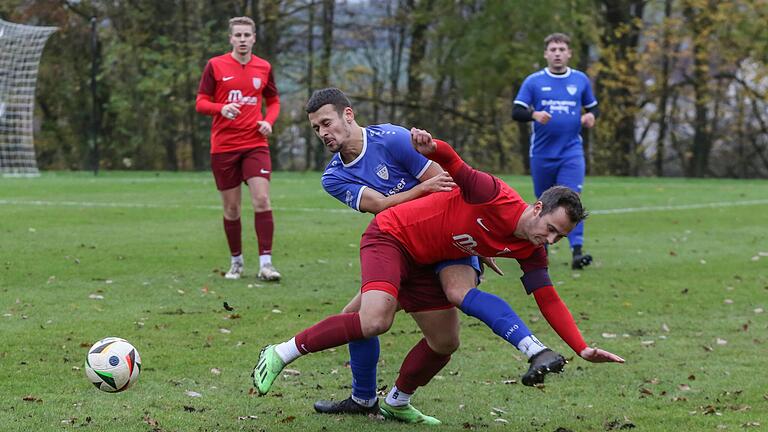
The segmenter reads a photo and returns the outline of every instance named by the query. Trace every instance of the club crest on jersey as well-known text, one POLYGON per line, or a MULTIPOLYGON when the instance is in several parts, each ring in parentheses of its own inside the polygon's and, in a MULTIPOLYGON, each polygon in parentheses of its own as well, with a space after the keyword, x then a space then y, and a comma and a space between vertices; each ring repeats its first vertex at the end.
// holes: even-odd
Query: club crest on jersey
POLYGON ((566 88, 567 92, 571 95, 575 95, 578 89, 576 85, 567 85, 566 88))
POLYGON ((353 195, 350 190, 346 191, 345 201, 347 204, 347 205, 351 206, 353 199, 353 195))
POLYGON ((388 180, 389 179, 389 175, 387 167, 383 164, 379 164, 376 168, 376 175, 382 179, 384 180, 388 180))
POLYGON ((261 86, 261 78, 254 78, 256 77, 252 78, 252 81, 254 88, 258 90, 261 86))

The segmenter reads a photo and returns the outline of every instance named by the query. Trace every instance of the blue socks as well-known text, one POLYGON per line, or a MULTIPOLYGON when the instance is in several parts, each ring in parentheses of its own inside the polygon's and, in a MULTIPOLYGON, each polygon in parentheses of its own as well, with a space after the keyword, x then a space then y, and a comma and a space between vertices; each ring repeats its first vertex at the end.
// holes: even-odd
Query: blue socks
POLYGON ((524 338, 533 335, 524 323, 508 304, 505 300, 492 294, 484 292, 476 288, 474 288, 468 292, 459 308, 463 312, 482 321, 498 335, 516 347, 524 338))
POLYGON ((378 337, 348 342, 350 357, 350 365, 352 373, 352 398, 359 402, 374 400, 376 397, 376 389, 377 364, 380 352, 380 346, 378 337))

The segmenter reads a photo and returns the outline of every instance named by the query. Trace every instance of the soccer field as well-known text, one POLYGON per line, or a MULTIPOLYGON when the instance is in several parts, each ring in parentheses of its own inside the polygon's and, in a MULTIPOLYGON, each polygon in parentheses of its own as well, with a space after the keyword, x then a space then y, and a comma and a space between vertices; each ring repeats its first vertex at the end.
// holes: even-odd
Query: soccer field
MULTIPOLYGON (((274 262, 285 278, 277 285, 255 280, 257 256, 252 213, 244 210, 243 225, 246 278, 231 282, 220 276, 229 263, 218 198, 210 173, 105 173, 96 178, 86 173, 45 173, 37 179, 0 179, 0 431, 105 430, 133 431, 412 430, 412 426, 359 417, 315 415, 311 403, 320 398, 347 398, 351 381, 346 347, 304 357, 287 367, 295 372, 280 377, 266 397, 255 397, 249 375, 262 345, 282 341, 325 316, 338 312, 359 288, 358 239, 371 217, 348 210, 321 190, 318 173, 275 173, 271 187, 276 226, 274 262), (144 365, 136 386, 116 395, 99 392, 86 379, 82 366, 89 346, 107 335, 125 338, 140 351, 144 365)), ((506 277, 490 274, 481 287, 508 300, 543 342, 570 358, 564 374, 549 377, 542 388, 523 387, 518 378, 528 367, 522 356, 475 319, 462 315, 462 346, 439 376, 414 396, 413 405, 445 422, 440 430, 603 431, 610 430, 674 431, 759 430, 768 424, 768 181, 607 178, 588 178, 583 200, 592 213, 586 225, 586 250, 595 256, 594 264, 581 273, 570 270, 567 240, 550 249, 550 274, 588 342, 623 356, 627 364, 590 364, 576 357, 541 317, 533 298, 525 295, 515 260, 501 261, 506 277)), ((381 337, 380 388, 391 387, 403 357, 420 336, 411 318, 400 312, 391 331, 381 337)), ((533 191, 528 177, 512 176, 504 178, 530 200, 533 191)))

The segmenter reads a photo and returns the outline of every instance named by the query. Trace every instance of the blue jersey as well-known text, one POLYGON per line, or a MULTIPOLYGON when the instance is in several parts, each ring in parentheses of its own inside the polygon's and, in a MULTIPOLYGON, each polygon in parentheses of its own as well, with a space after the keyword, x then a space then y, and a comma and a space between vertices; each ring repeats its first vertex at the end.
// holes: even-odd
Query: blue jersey
POLYGON ((334 155, 322 176, 322 186, 328 193, 356 211, 360 211, 359 207, 364 188, 370 187, 386 196, 408 190, 419 184, 419 178, 425 173, 431 162, 412 148, 410 131, 402 127, 390 124, 382 124, 364 127, 362 151, 359 156, 351 162, 345 164, 338 153, 334 155))
POLYGON ((530 149, 530 157, 553 158, 564 158, 583 155, 582 139, 580 135, 581 127, 581 113, 582 107, 587 108, 595 107, 598 103, 593 94, 589 78, 582 72, 568 68, 565 74, 559 75, 552 74, 546 68, 528 76, 522 85, 514 102, 527 108, 532 108, 536 111, 547 111, 553 116, 545 126, 534 121, 530 149))

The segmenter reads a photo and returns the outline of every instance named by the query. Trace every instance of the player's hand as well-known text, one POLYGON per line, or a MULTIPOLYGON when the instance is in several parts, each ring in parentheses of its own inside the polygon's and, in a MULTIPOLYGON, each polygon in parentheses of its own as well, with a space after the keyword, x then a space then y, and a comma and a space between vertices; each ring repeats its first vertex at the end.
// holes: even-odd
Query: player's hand
POLYGON ((231 103, 223 106, 220 111, 223 117, 233 120, 241 114, 240 108, 242 104, 236 103, 231 103))
POLYGON ((504 276, 504 275, 503 271, 499 268, 494 257, 481 257, 483 256, 479 257, 480 261, 483 263, 496 273, 500 275, 500 276, 504 276))
POLYGON ((623 363, 626 361, 617 355, 601 349, 597 348, 587 347, 579 353, 580 357, 588 361, 595 363, 614 362, 619 363, 623 363))
POLYGON ((271 135, 272 131, 272 127, 270 123, 266 121, 258 121, 259 128, 259 132, 265 137, 271 135))
POLYGON ((454 182, 451 176, 446 172, 441 172, 441 173, 417 185, 422 189, 423 193, 444 192, 448 192, 457 186, 454 182))
POLYGON ((552 116, 549 112, 545 111, 534 111, 532 114, 533 119, 543 125, 547 124, 552 117, 552 116))
POLYGON ((428 155, 435 151, 436 145, 433 140, 431 135, 426 130, 415 128, 410 129, 412 143, 414 147, 417 151, 423 155, 428 155))
POLYGON ((581 117, 581 122, 582 126, 586 128, 590 128, 594 127, 595 123, 595 118, 594 114, 588 112, 588 113, 583 114, 581 117))

